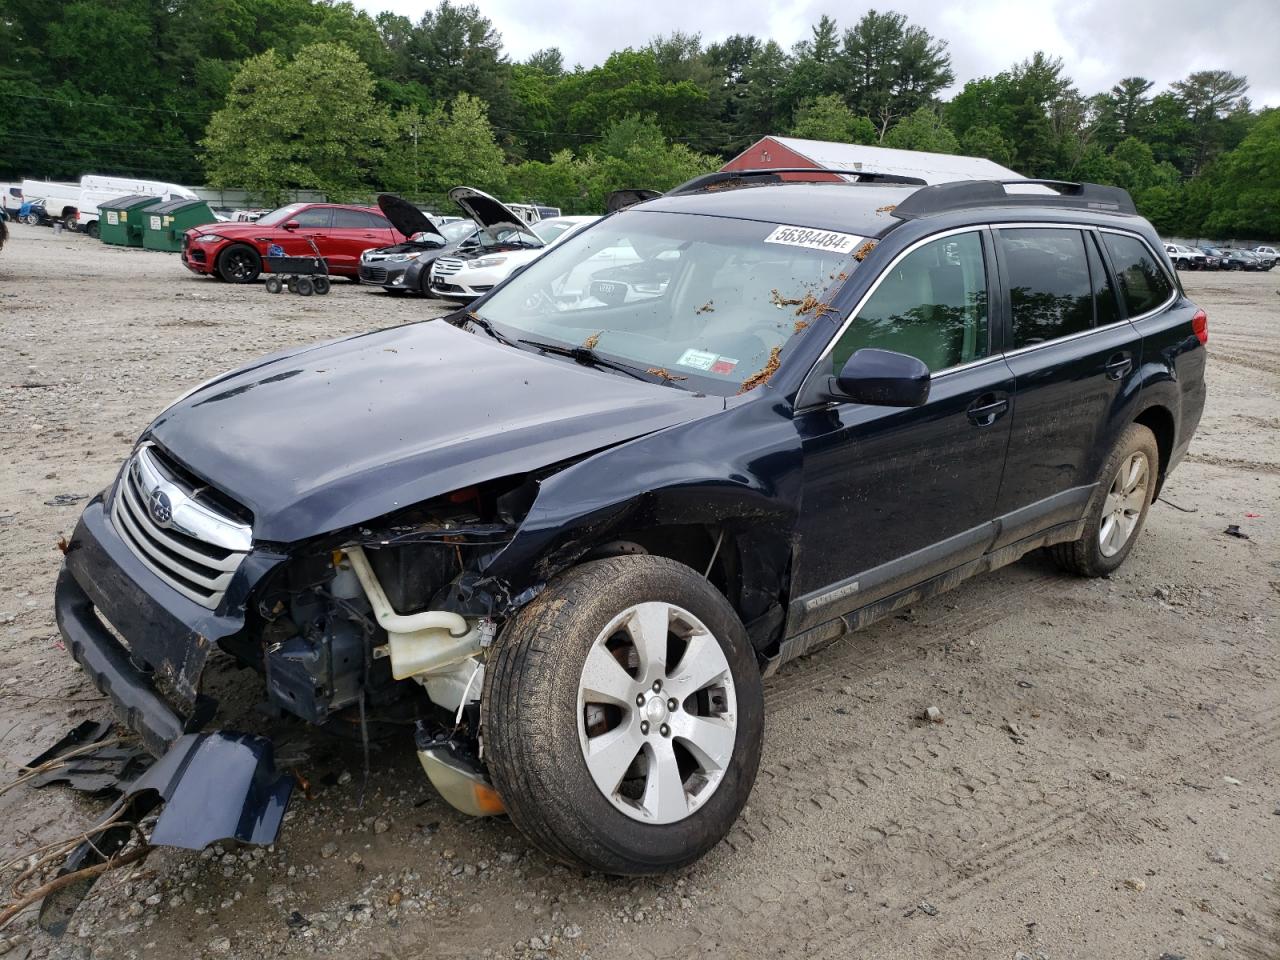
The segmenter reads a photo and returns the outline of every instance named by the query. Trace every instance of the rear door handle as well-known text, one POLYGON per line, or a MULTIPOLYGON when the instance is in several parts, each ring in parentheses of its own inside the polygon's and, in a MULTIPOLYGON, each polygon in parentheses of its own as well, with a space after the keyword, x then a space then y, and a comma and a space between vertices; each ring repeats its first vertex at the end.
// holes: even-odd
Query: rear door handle
POLYGON ((1128 353, 1119 353, 1112 356, 1104 366, 1108 379, 1115 380, 1119 380, 1132 369, 1132 359, 1128 353))
POLYGON ((988 426, 992 424, 1009 409, 1009 398, 992 393, 988 393, 979 397, 967 408, 966 415, 971 422, 979 426, 988 426))

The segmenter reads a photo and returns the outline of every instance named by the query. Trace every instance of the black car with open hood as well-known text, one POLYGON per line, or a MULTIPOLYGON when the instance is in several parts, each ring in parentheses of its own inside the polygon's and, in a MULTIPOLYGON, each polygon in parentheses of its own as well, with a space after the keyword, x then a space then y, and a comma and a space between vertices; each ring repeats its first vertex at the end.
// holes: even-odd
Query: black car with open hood
MULTIPOLYGON (((1038 194, 983 181, 924 186, 897 182, 807 182, 746 171, 700 179, 659 197, 627 196, 615 212, 548 246, 457 314, 278 353, 198 386, 155 417, 108 488, 89 502, 67 544, 54 602, 67 648, 151 752, 172 757, 139 789, 157 803, 204 795, 225 813, 201 829, 181 830, 170 812, 161 835, 197 844, 220 832, 259 843, 279 826, 288 793, 262 737, 223 729, 203 676, 211 655, 230 656, 276 714, 320 727, 365 730, 378 723, 412 740, 426 777, 449 803, 471 815, 503 814, 556 859, 618 874, 652 874, 694 861, 725 837, 749 797, 762 747, 765 678, 782 664, 884 616, 1045 546, 1066 571, 1103 577, 1127 558, 1166 477, 1185 454, 1203 409, 1207 319, 1183 294, 1154 233, 1122 189, 1044 181, 1038 194)), ((502 203, 469 188, 453 193, 484 231, 525 232, 502 203)), ((387 215, 422 238, 442 231, 396 198, 382 198, 387 215)))
POLYGON ((367 250, 362 254, 359 266, 359 278, 362 283, 378 286, 394 294, 411 293, 426 294, 431 263, 440 255, 457 251, 474 238, 478 228, 473 220, 454 218, 437 223, 412 204, 397 195, 383 194, 377 197, 378 206, 400 233, 409 238, 405 241, 390 246, 367 250))

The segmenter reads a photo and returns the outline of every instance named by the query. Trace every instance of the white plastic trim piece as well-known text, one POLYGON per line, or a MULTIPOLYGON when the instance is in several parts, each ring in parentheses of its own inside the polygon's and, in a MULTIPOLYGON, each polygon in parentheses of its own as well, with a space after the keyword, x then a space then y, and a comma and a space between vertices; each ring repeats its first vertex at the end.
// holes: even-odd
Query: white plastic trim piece
POLYGON ((394 611, 370 565, 362 547, 353 546, 344 549, 354 571, 370 602, 377 621, 389 634, 414 633, 430 629, 443 629, 455 637, 463 637, 470 631, 465 618, 458 614, 444 611, 426 611, 409 615, 400 615, 394 611))

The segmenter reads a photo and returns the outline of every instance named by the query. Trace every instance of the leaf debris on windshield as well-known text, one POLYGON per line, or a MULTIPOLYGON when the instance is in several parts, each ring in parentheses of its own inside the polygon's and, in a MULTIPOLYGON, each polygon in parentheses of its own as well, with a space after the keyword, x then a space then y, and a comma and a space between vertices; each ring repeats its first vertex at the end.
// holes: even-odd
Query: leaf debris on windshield
POLYGON ((738 393, 740 395, 768 382, 778 369, 780 365, 781 346, 774 346, 771 350, 770 356, 763 368, 743 381, 738 393))
POLYGON ((860 262, 876 248, 876 241, 872 240, 867 240, 854 252, 853 257, 856 261, 860 262))
POLYGON ((583 341, 582 345, 585 349, 594 350, 598 344, 603 331, 598 331, 598 332, 590 336, 583 341))
POLYGON ((804 299, 786 298, 782 297, 778 290, 775 288, 771 290, 771 303, 778 308, 782 308, 786 306, 794 306, 804 303, 804 299))
POLYGON ((714 300, 710 300, 695 311, 696 314, 708 313, 709 312, 714 312, 714 300))
POLYGON ((664 368, 658 367, 647 368, 646 373, 660 378, 664 381, 681 381, 689 379, 685 376, 677 375, 672 374, 664 368))

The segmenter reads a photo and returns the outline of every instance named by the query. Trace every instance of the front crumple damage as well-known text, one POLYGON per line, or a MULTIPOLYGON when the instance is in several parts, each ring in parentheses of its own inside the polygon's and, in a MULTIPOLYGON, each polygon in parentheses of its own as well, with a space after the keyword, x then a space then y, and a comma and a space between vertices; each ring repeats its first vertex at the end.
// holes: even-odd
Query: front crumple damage
MULTIPOLYGON (((502 548, 482 557, 435 599, 441 608, 469 616, 507 616, 534 598, 549 579, 630 532, 695 526, 733 545, 717 558, 730 575, 725 585, 757 649, 763 651, 776 641, 782 623, 800 494, 800 447, 795 431, 769 407, 772 400, 735 406, 718 415, 651 434, 574 463, 540 480, 527 514, 502 548)), ((662 543, 648 548, 661 553, 662 543)))

